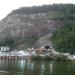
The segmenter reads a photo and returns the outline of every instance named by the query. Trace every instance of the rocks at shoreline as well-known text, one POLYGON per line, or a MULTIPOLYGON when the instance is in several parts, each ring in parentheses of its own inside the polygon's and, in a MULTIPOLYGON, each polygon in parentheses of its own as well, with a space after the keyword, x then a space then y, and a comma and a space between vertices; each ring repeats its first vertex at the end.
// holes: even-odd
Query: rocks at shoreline
POLYGON ((41 59, 45 60, 43 59, 48 60, 63 61, 74 61, 75 60, 75 56, 74 55, 70 55, 70 53, 64 53, 56 52, 55 50, 51 49, 47 49, 47 52, 46 49, 42 49, 40 48, 36 50, 31 53, 31 59, 37 59, 35 60, 41 59))

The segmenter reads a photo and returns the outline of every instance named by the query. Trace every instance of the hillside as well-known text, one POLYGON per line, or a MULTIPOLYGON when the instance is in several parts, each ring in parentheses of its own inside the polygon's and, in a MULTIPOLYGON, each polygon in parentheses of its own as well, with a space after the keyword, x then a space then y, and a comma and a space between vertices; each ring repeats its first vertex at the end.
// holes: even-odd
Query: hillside
POLYGON ((55 4, 51 5, 45 5, 41 6, 27 7, 22 7, 18 9, 14 10, 10 13, 2 20, 1 19, 0 26, 0 43, 1 47, 3 45, 8 45, 12 48, 22 49, 30 47, 39 47, 45 45, 52 45, 51 39, 50 39, 52 35, 52 33, 56 31, 57 30, 62 29, 60 28, 64 27, 65 24, 71 22, 73 23, 75 19, 75 5, 71 4, 55 4))

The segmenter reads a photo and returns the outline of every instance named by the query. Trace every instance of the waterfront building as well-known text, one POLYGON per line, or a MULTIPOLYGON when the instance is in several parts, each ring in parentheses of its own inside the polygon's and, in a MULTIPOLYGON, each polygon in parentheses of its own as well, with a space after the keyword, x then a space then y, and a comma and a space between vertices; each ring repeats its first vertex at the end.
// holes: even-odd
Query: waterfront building
POLYGON ((10 47, 8 46, 1 46, 0 49, 1 52, 6 52, 10 50, 10 47))

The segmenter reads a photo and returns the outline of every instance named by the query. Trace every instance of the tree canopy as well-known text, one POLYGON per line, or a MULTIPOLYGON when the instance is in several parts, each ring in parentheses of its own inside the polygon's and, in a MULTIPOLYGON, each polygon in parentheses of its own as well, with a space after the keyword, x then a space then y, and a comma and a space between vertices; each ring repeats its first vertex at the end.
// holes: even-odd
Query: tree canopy
POLYGON ((65 25, 62 29, 58 29, 60 30, 54 32, 52 37, 53 45, 55 49, 61 52, 67 52, 74 53, 75 51, 75 24, 71 24, 69 25, 65 25))

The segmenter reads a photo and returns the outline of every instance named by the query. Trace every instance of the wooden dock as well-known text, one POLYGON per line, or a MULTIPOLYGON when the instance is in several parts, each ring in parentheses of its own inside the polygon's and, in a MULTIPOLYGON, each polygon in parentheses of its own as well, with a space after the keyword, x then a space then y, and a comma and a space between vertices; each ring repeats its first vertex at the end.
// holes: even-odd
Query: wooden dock
POLYGON ((0 60, 16 60, 27 59, 31 59, 31 57, 29 56, 0 56, 0 60))

